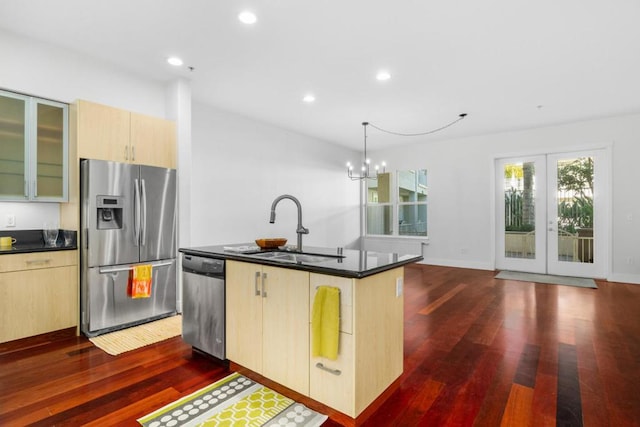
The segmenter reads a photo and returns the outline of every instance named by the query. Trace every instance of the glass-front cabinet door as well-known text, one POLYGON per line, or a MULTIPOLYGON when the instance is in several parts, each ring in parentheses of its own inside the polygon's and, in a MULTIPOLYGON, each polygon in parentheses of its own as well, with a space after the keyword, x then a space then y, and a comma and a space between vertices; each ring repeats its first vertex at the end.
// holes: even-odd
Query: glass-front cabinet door
POLYGON ((8 92, 0 91, 0 199, 20 201, 67 201, 68 127, 68 108, 66 104, 8 92))
POLYGON ((25 97, 4 92, 0 92, 0 197, 11 199, 24 199, 26 194, 26 179, 27 171, 26 152, 27 130, 26 122, 27 112, 27 103, 25 97))

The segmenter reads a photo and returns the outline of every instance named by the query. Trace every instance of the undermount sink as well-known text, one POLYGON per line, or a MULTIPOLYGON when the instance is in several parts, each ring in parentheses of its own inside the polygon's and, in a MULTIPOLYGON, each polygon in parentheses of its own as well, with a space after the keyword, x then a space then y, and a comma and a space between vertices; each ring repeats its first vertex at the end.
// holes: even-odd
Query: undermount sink
POLYGON ((281 262, 306 263, 315 263, 329 261, 344 258, 343 256, 337 255, 314 254, 310 253, 300 253, 288 252, 273 251, 269 252, 264 252, 252 254, 253 257, 271 260, 281 262))

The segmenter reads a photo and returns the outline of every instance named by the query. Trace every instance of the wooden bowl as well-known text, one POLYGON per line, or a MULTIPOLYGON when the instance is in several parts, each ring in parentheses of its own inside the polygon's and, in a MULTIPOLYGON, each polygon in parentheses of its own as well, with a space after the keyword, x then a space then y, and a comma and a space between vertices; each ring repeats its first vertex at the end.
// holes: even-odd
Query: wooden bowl
POLYGON ((267 238, 265 239, 256 239, 255 241, 258 246, 262 249, 272 249, 277 248, 286 244, 287 240, 288 239, 282 238, 267 238))

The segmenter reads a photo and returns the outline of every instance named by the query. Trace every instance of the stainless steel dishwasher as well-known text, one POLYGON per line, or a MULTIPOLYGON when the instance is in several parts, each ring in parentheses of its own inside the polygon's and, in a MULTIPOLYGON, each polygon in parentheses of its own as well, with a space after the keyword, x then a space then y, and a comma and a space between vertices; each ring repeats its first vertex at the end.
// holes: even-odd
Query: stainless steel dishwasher
POLYGON ((182 336, 185 342, 189 343, 196 349, 222 360, 226 359, 225 346, 225 261, 223 260, 183 254, 182 266, 183 288, 183 327, 182 336))

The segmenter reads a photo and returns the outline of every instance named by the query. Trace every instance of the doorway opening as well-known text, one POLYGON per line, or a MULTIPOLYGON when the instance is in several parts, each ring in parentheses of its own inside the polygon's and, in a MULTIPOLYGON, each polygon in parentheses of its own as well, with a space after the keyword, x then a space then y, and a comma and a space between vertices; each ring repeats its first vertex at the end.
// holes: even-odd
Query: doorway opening
POLYGON ((600 278, 605 276, 608 257, 608 206, 604 195, 608 184, 608 171, 607 150, 597 150, 496 159, 496 265, 498 269, 555 275, 600 278))

